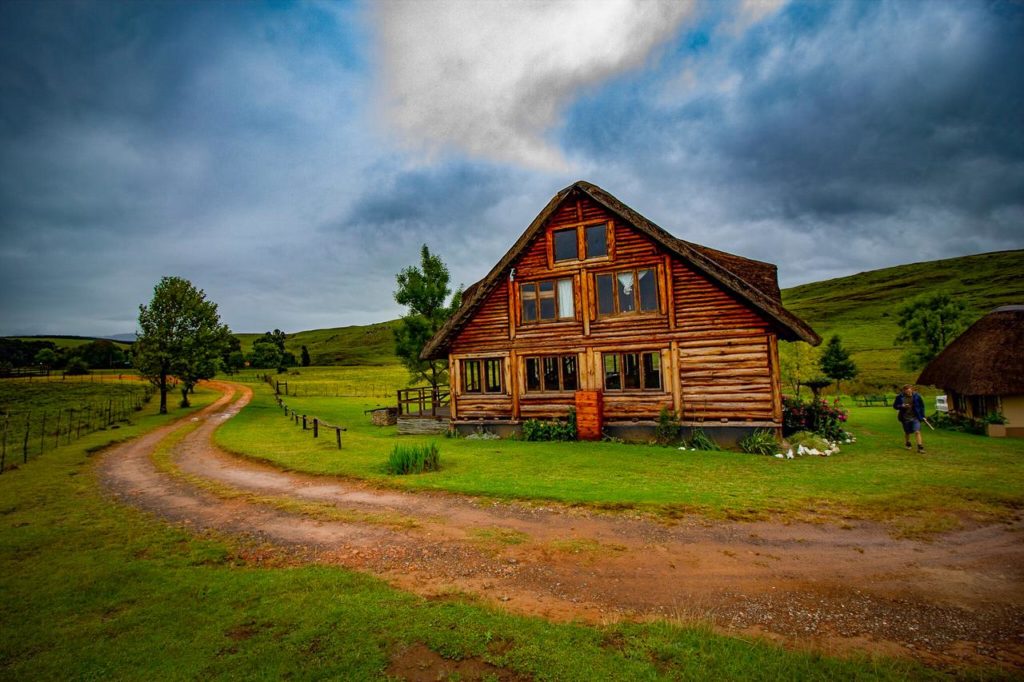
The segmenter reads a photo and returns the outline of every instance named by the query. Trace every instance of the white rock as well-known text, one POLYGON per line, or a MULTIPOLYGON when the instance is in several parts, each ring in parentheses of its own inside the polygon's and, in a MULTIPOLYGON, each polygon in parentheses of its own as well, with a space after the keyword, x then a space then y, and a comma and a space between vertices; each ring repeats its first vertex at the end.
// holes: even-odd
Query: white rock
POLYGON ((813 448, 809 450, 808 454, 816 456, 820 456, 821 452, 815 448, 813 448))
POLYGON ((780 453, 775 455, 776 458, 782 458, 785 456, 780 453))

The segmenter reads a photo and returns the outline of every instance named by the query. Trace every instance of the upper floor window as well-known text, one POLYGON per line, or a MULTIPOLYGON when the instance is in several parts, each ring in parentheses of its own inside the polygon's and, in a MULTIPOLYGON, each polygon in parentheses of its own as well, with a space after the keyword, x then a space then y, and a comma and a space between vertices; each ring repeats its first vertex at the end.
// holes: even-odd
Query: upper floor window
POLYGON ((609 256, 609 243, 610 223, 603 223, 595 225, 581 226, 554 231, 552 236, 553 250, 553 260, 557 262, 582 260, 605 257, 609 256))
POLYGON ((573 282, 571 278, 551 280, 520 284, 521 312, 522 323, 548 322, 575 318, 573 292, 573 282))
POLYGON ((503 363, 502 358, 487 358, 485 359, 470 359, 462 360, 462 381, 463 393, 503 393, 502 383, 503 363))
POLYGON ((642 312, 657 312, 659 308, 656 270, 652 269, 638 269, 595 275, 598 316, 604 316, 642 312))
POLYGON ((644 352, 642 353, 603 353, 602 357, 604 373, 604 382, 605 390, 661 390, 662 386, 661 371, 661 356, 659 352, 644 352))
POLYGON ((578 260, 579 256, 577 230, 575 229, 558 230, 553 233, 554 261, 578 260))
POLYGON ((578 387, 578 363, 576 355, 565 355, 561 356, 553 356, 531 357, 525 358, 526 386, 526 391, 575 391, 578 387))

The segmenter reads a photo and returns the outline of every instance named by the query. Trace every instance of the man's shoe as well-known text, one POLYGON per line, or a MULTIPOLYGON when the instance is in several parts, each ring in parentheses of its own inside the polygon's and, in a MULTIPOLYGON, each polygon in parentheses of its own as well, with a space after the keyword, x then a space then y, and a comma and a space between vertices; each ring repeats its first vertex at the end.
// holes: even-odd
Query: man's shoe
POLYGON ((924 446, 919 445, 917 448, 917 452, 920 454, 925 454, 925 450, 924 446))
POLYGON ((905 443, 905 448, 908 450, 912 449, 912 446, 910 442, 909 441, 905 443))

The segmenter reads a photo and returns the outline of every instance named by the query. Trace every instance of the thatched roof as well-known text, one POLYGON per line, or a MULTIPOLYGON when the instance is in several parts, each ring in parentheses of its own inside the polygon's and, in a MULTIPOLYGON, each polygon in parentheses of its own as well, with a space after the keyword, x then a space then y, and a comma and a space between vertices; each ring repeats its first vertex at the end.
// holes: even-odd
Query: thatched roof
POLYGON ((428 343, 421 354, 424 359, 442 358, 446 355, 449 343, 501 279, 508 276, 508 271, 563 202, 582 194, 590 198, 717 283, 725 290, 745 301, 772 323, 783 340, 802 340, 816 346, 822 340, 808 325, 783 307, 774 265, 737 256, 676 238, 599 187, 585 181, 577 181, 556 194, 532 222, 511 248, 483 279, 469 287, 464 294, 462 306, 428 343))
POLYGON ((956 339, 924 368, 917 383, 938 387, 964 395, 997 396, 1024 394, 1024 305, 1012 305, 997 308, 979 320, 956 339))

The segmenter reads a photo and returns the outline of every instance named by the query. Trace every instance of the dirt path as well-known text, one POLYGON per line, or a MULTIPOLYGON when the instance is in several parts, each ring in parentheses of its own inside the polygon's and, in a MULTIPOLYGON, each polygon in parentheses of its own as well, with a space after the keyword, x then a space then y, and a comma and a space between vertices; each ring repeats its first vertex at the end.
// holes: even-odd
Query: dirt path
POLYGON ((227 455, 211 443, 212 432, 250 400, 251 390, 233 384, 213 384, 226 395, 191 420, 201 424, 172 448, 172 460, 182 475, 172 476, 158 470, 150 455, 164 438, 190 422, 179 422, 112 449, 100 463, 103 484, 119 498, 169 520, 270 544, 299 560, 332 563, 376 574, 394 585, 427 596, 465 592, 512 611, 560 620, 579 619, 591 622, 664 617, 682 622, 705 621, 728 633, 758 634, 786 645, 836 654, 862 651, 911 656, 932 665, 991 664, 1024 670, 1024 523, 987 526, 947 534, 930 542, 892 539, 879 525, 856 521, 843 525, 712 522, 697 516, 666 524, 647 519, 551 505, 539 506, 478 500, 456 495, 394 492, 336 478, 292 474, 227 455), (333 520, 287 508, 287 504, 329 505, 333 520), (225 499, 223 490, 248 493, 225 499))

